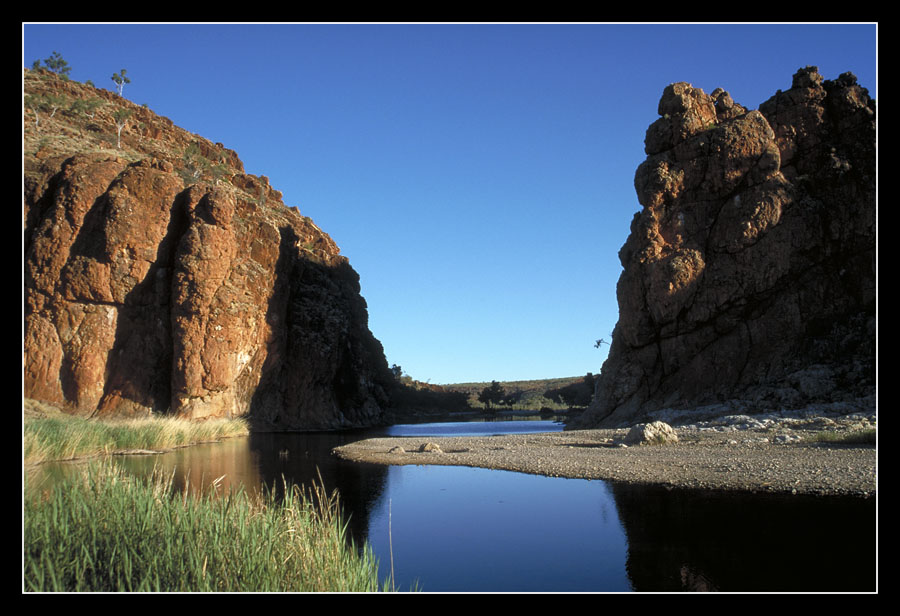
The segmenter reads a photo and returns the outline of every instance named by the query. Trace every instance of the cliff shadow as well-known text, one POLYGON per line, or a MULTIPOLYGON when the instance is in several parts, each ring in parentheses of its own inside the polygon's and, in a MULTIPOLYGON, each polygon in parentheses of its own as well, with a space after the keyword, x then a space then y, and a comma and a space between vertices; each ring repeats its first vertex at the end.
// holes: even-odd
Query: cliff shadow
POLYGON ((794 495, 756 494, 682 489, 609 482, 628 542, 626 569, 636 592, 711 591, 754 592, 865 592, 876 589, 875 499, 794 495))
POLYGON ((303 232, 287 224, 279 228, 279 250, 274 269, 274 282, 265 317, 269 331, 267 344, 256 387, 249 395, 248 418, 256 430, 341 430, 380 424, 389 401, 388 391, 392 380, 381 345, 368 329, 368 315, 365 301, 360 294, 359 277, 342 256, 318 252, 304 239, 303 232))
POLYGON ((107 357, 106 378, 103 397, 99 406, 100 413, 121 412, 170 411, 173 350, 171 315, 171 289, 175 254, 179 240, 188 228, 187 190, 176 196, 172 204, 170 218, 163 238, 158 245, 156 256, 143 279, 136 284, 126 296, 118 311, 114 343, 107 357))
POLYGON ((291 227, 281 226, 279 230, 279 251, 275 266, 273 289, 265 314, 265 321, 271 333, 266 349, 266 356, 261 368, 259 381, 250 396, 246 418, 250 424, 251 432, 277 429, 285 403, 282 387, 284 364, 288 356, 288 303, 290 295, 290 282, 295 259, 294 255, 299 238, 291 227))

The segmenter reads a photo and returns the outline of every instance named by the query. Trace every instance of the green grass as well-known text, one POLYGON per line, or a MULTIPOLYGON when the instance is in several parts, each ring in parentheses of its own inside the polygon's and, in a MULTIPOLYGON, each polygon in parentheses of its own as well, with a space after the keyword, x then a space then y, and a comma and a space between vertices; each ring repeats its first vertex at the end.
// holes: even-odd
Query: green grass
POLYGON ((389 583, 379 584, 376 561, 368 547, 359 552, 347 538, 345 524, 340 520, 337 492, 327 497, 321 488, 306 493, 294 487, 278 502, 271 494, 252 498, 242 491, 196 496, 173 492, 171 480, 157 474, 146 481, 129 476, 108 460, 88 464, 84 473, 48 487, 25 483, 23 587, 26 592, 92 591, 97 592, 235 592, 352 592, 386 590, 389 583))
POLYGON ((808 441, 825 443, 846 444, 876 445, 876 428, 869 428, 846 432, 820 431, 807 438, 808 441))
POLYGON ((242 419, 216 419, 198 422, 166 417, 106 421, 70 416, 60 413, 55 415, 41 416, 25 416, 23 423, 23 454, 25 464, 38 463, 53 460, 64 460, 105 454, 136 449, 164 449, 248 434, 248 424, 242 419))

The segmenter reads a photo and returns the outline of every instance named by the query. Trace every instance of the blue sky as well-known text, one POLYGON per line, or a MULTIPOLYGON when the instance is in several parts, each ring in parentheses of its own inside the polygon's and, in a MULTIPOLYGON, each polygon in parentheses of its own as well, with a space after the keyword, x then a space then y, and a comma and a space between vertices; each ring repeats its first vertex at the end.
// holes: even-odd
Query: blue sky
POLYGON ((618 317, 616 284, 622 269, 617 257, 638 206, 633 185, 634 171, 644 159, 643 140, 665 85, 683 80, 708 92, 722 86, 742 105, 755 109, 779 89, 787 90, 798 67, 815 65, 827 80, 850 70, 877 100, 876 24, 58 24, 24 23, 23 67, 58 51, 72 68, 70 78, 114 90, 111 74, 127 69, 125 97, 171 119, 176 125, 237 151, 248 173, 267 176, 288 205, 296 206, 333 237, 359 274, 373 332, 384 346, 387 360, 415 378, 433 383, 550 378, 598 373, 609 347, 594 348, 597 338, 609 339, 618 317))

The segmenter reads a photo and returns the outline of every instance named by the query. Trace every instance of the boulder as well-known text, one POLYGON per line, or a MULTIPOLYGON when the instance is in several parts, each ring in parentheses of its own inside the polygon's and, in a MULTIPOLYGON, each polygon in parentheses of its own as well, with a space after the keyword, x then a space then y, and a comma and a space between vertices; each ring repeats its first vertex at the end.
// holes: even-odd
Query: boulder
POLYGON ((623 440, 623 444, 630 445, 657 444, 676 443, 678 440, 676 432, 670 425, 660 421, 637 424, 631 428, 623 440))

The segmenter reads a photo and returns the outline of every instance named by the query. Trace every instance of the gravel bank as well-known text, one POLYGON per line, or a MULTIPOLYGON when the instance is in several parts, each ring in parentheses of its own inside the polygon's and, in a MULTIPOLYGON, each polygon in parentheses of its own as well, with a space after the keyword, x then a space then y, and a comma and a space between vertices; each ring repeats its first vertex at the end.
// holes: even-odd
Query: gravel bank
POLYGON ((676 426, 678 443, 622 447, 621 442, 628 430, 580 430, 552 433, 479 437, 394 437, 369 439, 335 448, 334 453, 345 459, 361 462, 402 465, 411 464, 461 465, 571 478, 597 479, 702 489, 872 497, 876 495, 877 450, 874 445, 853 445, 813 442, 810 437, 823 431, 842 433, 874 426, 874 416, 783 418, 768 421, 744 416, 733 416, 710 422, 676 426), (418 451, 428 442, 438 446, 435 451, 418 451))

